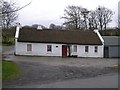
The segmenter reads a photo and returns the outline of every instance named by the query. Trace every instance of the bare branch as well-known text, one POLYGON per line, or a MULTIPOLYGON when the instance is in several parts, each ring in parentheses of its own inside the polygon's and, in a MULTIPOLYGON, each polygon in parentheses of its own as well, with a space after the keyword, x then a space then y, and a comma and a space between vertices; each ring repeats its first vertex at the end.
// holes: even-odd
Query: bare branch
POLYGON ((21 7, 17 9, 9 11, 5 12, 7 11, 3 11, 2 14, 9 13, 16 12, 26 7, 32 3, 32 1, 30 2, 24 6, 21 7))
POLYGON ((61 18, 64 19, 65 19, 65 21, 63 25, 69 26, 75 28, 76 29, 80 29, 81 24, 80 26, 82 16, 81 15, 82 7, 78 6, 70 6, 66 7, 66 9, 64 11, 65 13, 63 17, 61 18))

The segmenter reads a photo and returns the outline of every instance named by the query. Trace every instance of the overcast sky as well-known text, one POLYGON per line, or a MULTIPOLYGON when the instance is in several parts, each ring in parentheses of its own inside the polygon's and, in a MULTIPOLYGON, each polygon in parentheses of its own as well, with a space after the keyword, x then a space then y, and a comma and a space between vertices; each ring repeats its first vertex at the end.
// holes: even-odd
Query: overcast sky
POLYGON ((18 20, 22 25, 26 25, 39 24, 43 25, 47 27, 52 23, 57 24, 55 25, 60 25, 62 24, 64 20, 63 19, 59 19, 64 15, 64 10, 66 7, 66 6, 70 5, 74 5, 81 6, 88 9, 89 10, 95 10, 100 4, 100 6, 104 6, 110 9, 115 13, 113 19, 112 23, 109 25, 112 27, 117 26, 118 7, 118 1, 120 0, 13 0, 15 1, 19 4, 17 5, 23 6, 30 2, 31 1, 33 2, 28 6, 18 12, 19 16, 18 20))

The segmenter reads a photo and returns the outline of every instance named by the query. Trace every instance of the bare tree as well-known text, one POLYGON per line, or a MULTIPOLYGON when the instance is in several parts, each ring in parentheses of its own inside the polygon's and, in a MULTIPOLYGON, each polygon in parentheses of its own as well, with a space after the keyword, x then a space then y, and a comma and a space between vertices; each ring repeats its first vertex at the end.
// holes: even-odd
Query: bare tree
POLYGON ((64 11, 65 13, 63 17, 61 18, 65 19, 65 21, 64 25, 71 26, 72 29, 80 29, 81 27, 81 18, 82 16, 81 15, 82 7, 78 6, 70 6, 66 7, 66 9, 64 11))
POLYGON ((5 2, 3 2, 3 6, 2 6, 2 26, 3 26, 3 28, 5 28, 8 29, 11 25, 17 18, 18 17, 18 14, 16 12, 10 12, 10 11, 12 11, 17 7, 15 7, 15 3, 9 3, 5 1, 5 2), (9 13, 8 13, 9 12, 9 13))
POLYGON ((87 25, 88 21, 86 20, 88 20, 88 16, 89 12, 86 8, 83 8, 81 12, 82 16, 83 14, 84 22, 84 28, 85 30, 89 27, 87 25))
POLYGON ((118 28, 120 28, 120 16, 118 16, 118 28))
MULTIPOLYGON (((2 14, 14 12, 16 12, 26 7, 32 3, 32 1, 27 4, 21 7, 18 7, 12 10, 5 12, 7 11, 3 12, 2 13, 2 14)), ((2 0, 0 1, 1 7, 3 3, 7 1, 2 0)), ((13 4, 15 4, 14 2, 13 4)))
POLYGON ((92 30, 99 28, 98 27, 98 21, 97 16, 95 11, 90 11, 88 19, 89 23, 89 29, 92 30))
POLYGON ((104 28, 106 31, 107 24, 111 22, 112 21, 112 17, 113 13, 110 9, 105 8, 103 17, 104 19, 104 28))
POLYGON ((66 28, 71 29, 89 29, 87 28, 92 29, 100 28, 102 30, 107 28, 107 26, 112 20, 113 13, 112 10, 109 9, 103 6, 102 8, 102 6, 98 6, 96 10, 92 11, 89 11, 85 8, 84 8, 77 6, 69 6, 63 11, 65 12, 64 17, 61 18, 65 19, 65 21, 63 25, 66 25, 66 28))
POLYGON ((11 25, 17 18, 18 16, 17 11, 18 11, 29 5, 31 2, 22 7, 18 8, 20 7, 16 7, 16 3, 14 2, 8 2, 4 0, 1 0, 0 3, 2 9, 0 15, 2 18, 1 22, 2 20, 2 27, 8 29, 11 25))
POLYGON ((2 1, 0 1, 0 29, 1 31, 2 23, 2 1))
POLYGON ((113 13, 110 9, 100 6, 96 9, 96 10, 97 17, 99 24, 100 29, 102 30, 103 28, 106 29, 107 24, 111 22, 112 21, 112 17, 113 13))
MULTIPOLYGON (((4 0, 0 0, 0 30, 2 26, 3 29, 1 30, 6 29, 7 31, 10 26, 11 28, 12 23, 16 20, 18 16, 17 11, 18 11, 29 5, 31 2, 22 7, 18 8, 20 7, 16 7, 16 3, 12 2, 9 2, 4 0)), ((2 32, 2 38, 4 39, 1 39, 5 41, 4 42, 5 44, 9 44, 9 41, 11 36, 6 32, 2 32)))

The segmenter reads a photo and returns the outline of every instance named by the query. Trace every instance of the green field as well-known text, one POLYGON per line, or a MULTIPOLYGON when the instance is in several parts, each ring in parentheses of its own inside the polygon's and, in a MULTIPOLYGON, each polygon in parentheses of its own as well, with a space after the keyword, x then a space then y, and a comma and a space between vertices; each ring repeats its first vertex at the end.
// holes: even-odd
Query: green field
POLYGON ((20 70, 16 63, 15 63, 11 61, 2 61, 2 80, 11 80, 18 77, 20 73, 20 70))

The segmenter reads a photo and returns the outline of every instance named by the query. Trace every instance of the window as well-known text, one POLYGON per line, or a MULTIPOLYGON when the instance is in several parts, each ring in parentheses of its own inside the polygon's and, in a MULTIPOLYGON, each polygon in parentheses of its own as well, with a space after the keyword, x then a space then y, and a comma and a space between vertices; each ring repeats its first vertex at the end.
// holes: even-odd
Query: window
POLYGON ((98 52, 98 47, 96 45, 94 51, 97 52, 98 52))
POLYGON ((52 52, 52 45, 47 45, 47 52, 52 52))
POLYGON ((32 51, 32 44, 27 44, 27 51, 32 51))
POLYGON ((74 45, 74 52, 77 52, 77 45, 74 45))
POLYGON ((85 46, 85 52, 88 52, 89 47, 87 46, 85 46))

